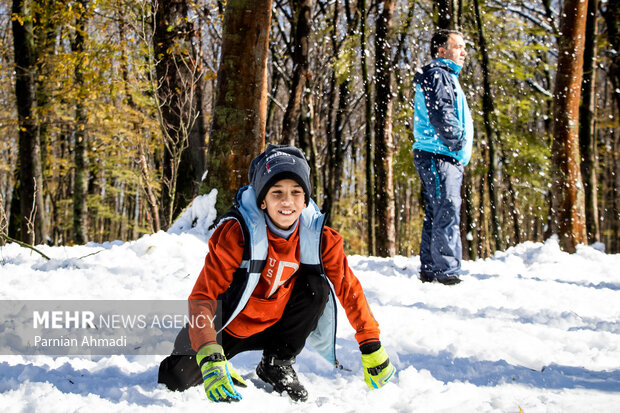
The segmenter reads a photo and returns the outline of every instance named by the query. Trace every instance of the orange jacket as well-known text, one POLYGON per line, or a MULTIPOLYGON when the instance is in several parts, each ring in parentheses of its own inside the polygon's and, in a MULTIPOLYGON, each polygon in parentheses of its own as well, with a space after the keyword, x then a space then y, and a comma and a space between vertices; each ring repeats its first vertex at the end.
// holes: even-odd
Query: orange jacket
MULTIPOLYGON (((258 284, 243 311, 227 325, 226 330, 231 335, 242 338, 248 337, 264 330, 277 322, 280 318, 291 294, 295 281, 295 272, 300 262, 299 229, 298 227, 288 241, 267 231, 269 245, 267 259, 258 284)), ((189 297, 190 316, 194 318, 202 314, 212 319, 216 311, 218 297, 229 287, 233 280, 233 275, 240 267, 244 250, 244 239, 240 224, 233 219, 222 223, 215 231, 209 241, 209 252, 206 257, 204 266, 189 297), (200 304, 191 302, 200 299, 200 304)), ((343 241, 341 235, 329 227, 324 227, 321 243, 323 265, 326 276, 331 283, 335 293, 346 313, 348 320, 356 332, 355 336, 359 344, 379 340, 379 327, 371 312, 359 281, 350 268, 343 250, 343 241)), ((203 345, 216 342, 216 330, 208 325, 199 327, 190 325, 189 333, 192 346, 196 352, 203 345)))

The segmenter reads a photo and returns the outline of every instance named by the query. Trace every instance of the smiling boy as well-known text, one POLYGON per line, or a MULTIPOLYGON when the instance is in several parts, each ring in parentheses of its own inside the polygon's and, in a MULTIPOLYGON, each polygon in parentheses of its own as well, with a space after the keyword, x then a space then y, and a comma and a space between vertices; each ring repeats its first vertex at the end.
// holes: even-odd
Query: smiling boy
POLYGON ((295 401, 307 401, 308 394, 292 366, 306 343, 337 366, 335 351, 335 297, 342 304, 360 347, 365 380, 369 388, 379 388, 389 381, 395 371, 379 339, 379 329, 358 280, 349 267, 343 251, 343 239, 337 232, 324 225, 324 216, 311 199, 310 169, 302 152, 297 147, 286 145, 269 145, 265 151, 252 161, 249 174, 250 185, 239 190, 234 207, 225 215, 209 240, 209 252, 189 299, 190 316, 221 314, 222 328, 189 326, 177 339, 173 354, 161 363, 159 381, 176 390, 182 390, 202 382, 209 399, 215 401, 234 401, 242 399, 234 385, 245 387, 245 382, 228 361, 237 354, 251 350, 262 350, 263 357, 255 370, 259 378, 272 386, 279 393, 285 392, 295 401), (190 344, 196 359, 186 351, 190 344))
POLYGON ((288 230, 297 220, 301 214, 302 210, 306 207, 303 188, 295 181, 291 179, 282 179, 270 187, 261 204, 260 208, 266 211, 267 215, 275 226, 282 230, 288 230))

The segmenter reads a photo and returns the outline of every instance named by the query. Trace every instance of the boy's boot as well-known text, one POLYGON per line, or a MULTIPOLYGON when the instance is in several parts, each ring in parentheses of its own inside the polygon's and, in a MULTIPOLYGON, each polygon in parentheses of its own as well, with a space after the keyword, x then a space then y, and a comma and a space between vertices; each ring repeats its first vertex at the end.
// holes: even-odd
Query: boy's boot
POLYGON ((308 396, 307 391, 299 381, 297 375, 292 366, 295 361, 295 357, 285 360, 279 359, 275 356, 269 356, 264 354, 260 362, 257 366, 256 370, 258 377, 268 384, 271 384, 276 392, 281 393, 285 391, 292 400, 297 401, 306 401, 308 396))

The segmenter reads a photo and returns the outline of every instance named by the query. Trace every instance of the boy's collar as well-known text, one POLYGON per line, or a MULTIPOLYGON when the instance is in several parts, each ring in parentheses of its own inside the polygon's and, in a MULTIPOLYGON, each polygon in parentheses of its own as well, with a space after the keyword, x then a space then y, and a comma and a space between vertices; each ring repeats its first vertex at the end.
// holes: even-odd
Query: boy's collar
POLYGON ((287 240, 288 240, 297 228, 299 221, 299 217, 295 222, 289 229, 282 229, 276 226, 270 218, 267 213, 263 212, 265 216, 265 220, 267 224, 269 231, 278 236, 287 240))

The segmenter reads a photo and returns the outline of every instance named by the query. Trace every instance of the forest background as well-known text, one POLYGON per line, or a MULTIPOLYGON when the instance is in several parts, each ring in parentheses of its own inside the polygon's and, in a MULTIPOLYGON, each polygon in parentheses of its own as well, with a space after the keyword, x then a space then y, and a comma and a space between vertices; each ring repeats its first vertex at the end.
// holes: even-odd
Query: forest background
POLYGON ((218 189, 218 214, 232 205, 235 188, 247 183, 247 165, 267 143, 293 143, 303 149, 313 168, 314 199, 329 218, 329 224, 343 234, 347 253, 388 256, 417 254, 423 217, 420 182, 412 162, 413 78, 416 70, 429 62, 429 39, 436 28, 456 28, 465 34, 469 53, 460 78, 475 120, 474 156, 465 170, 461 227, 465 259, 484 257, 526 240, 541 241, 558 232, 565 250, 574 250, 576 243, 604 243, 607 253, 620 251, 620 61, 620 0, 508 1, 484 0, 272 0, 253 1, 125 0, 0 0, 0 241, 60 245, 135 239, 144 234, 166 229, 197 195, 218 189), (226 104, 245 101, 244 110, 230 111, 226 104))

